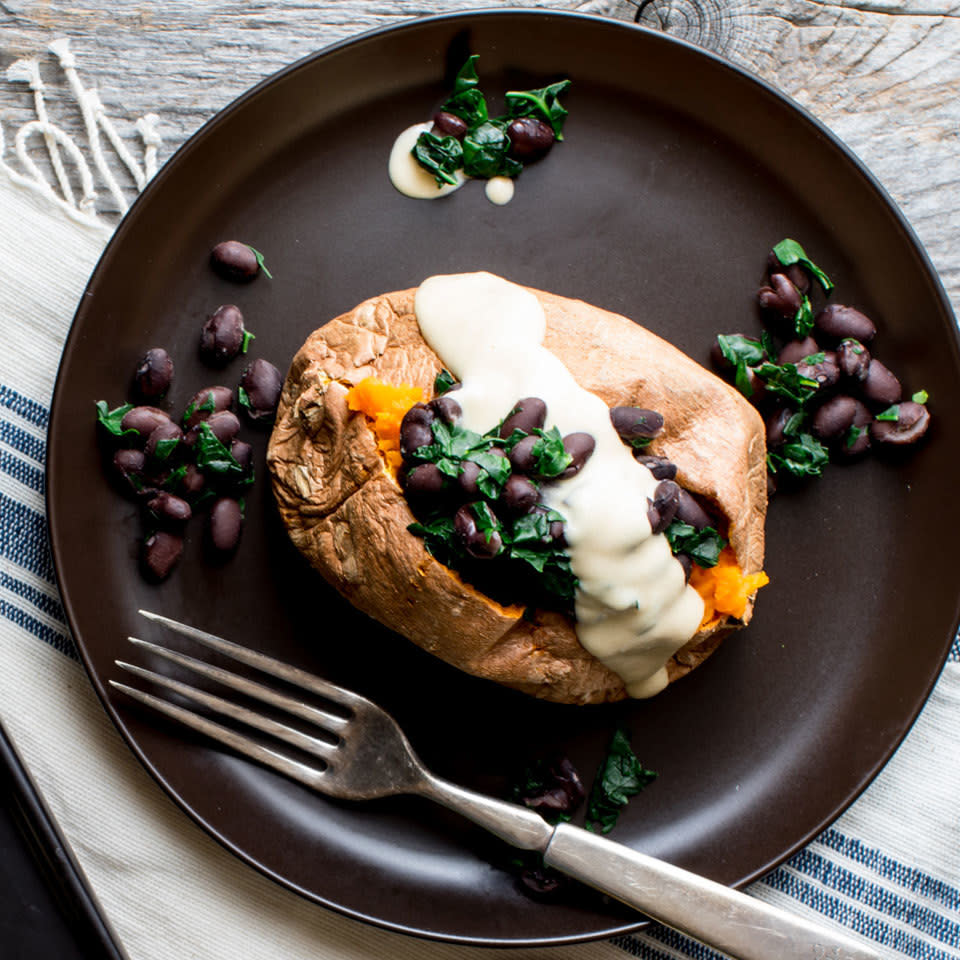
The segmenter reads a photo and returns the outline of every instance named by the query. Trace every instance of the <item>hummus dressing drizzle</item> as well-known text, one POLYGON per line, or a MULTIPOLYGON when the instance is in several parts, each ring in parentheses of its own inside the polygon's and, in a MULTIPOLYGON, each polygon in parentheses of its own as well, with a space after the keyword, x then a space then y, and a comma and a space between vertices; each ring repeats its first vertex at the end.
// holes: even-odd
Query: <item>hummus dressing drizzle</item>
POLYGON ((482 433, 507 416, 516 400, 530 396, 542 397, 547 407, 546 429, 557 425, 562 435, 577 431, 589 432, 596 440, 596 450, 576 476, 544 486, 545 503, 565 516, 569 557, 579 583, 575 604, 577 636, 583 646, 622 678, 632 697, 649 697, 667 686, 666 661, 698 631, 704 604, 695 590, 686 584, 683 569, 673 556, 665 536, 652 534, 645 509, 658 483, 647 468, 637 462, 614 430, 605 401, 581 388, 560 360, 542 346, 546 330, 545 316, 537 298, 521 287, 487 273, 434 276, 420 284, 414 309, 423 337, 463 386, 456 394, 466 428, 482 433))

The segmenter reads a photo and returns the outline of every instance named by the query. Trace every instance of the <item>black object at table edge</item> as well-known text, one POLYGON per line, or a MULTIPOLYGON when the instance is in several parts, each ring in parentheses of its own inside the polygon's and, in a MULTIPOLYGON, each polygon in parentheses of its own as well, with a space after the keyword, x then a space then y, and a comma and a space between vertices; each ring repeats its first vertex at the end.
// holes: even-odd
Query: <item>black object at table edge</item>
POLYGON ((106 958, 110 960, 129 960, 106 918, 78 862, 27 771, 6 730, 0 721, 0 759, 3 782, 9 785, 8 806, 19 830, 33 854, 37 866, 63 916, 85 956, 106 958))

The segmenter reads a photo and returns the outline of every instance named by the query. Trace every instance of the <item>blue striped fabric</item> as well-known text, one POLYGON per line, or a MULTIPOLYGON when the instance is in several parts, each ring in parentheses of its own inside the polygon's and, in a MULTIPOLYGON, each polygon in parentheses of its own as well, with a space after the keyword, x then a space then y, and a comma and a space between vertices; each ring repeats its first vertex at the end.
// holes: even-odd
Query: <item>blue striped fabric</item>
MULTIPOLYGON (((916 960, 960 960, 960 889, 832 827, 823 832, 817 840, 759 883, 815 908, 821 915, 840 922, 883 947, 916 960)), ((69 657, 77 658, 55 590, 44 515, 36 508, 0 490, 0 556, 9 562, 0 573, 0 616, 69 657)), ((44 491, 43 467, 45 444, 35 433, 48 424, 48 410, 6 385, 0 385, 0 474, 16 483, 4 483, 8 491, 18 485, 38 496, 44 491)), ((643 960, 675 960, 678 956, 698 960, 724 960, 720 954, 656 923, 640 933, 613 940, 625 953, 643 960)), ((959 639, 953 643, 949 660, 960 661, 959 639)))

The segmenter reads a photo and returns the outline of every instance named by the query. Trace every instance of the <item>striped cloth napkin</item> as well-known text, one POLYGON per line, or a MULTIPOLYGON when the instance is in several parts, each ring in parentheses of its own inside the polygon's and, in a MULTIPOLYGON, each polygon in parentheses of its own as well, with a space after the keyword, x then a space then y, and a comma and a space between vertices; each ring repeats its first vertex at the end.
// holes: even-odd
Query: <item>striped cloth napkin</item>
MULTIPOLYGON (((131 960, 198 957, 205 960, 396 957, 422 960, 491 957, 489 950, 417 941, 362 925, 304 901, 235 860, 176 808, 132 757, 100 707, 78 661, 55 588, 44 517, 44 457, 49 405, 60 354, 75 306, 112 229, 92 210, 93 189, 113 191, 102 175, 105 143, 69 144, 42 115, 15 155, 0 144, 0 715, 64 831, 131 960), (51 185, 61 176, 54 161, 50 183, 30 157, 44 150, 83 164, 82 196, 68 199, 51 185)), ((864 938, 886 957, 960 960, 960 645, 955 644, 937 687, 908 739, 865 794, 814 842, 750 890, 756 897, 864 938)), ((511 958, 613 960, 626 954, 641 958, 713 960, 717 953, 655 924, 639 934, 577 947, 510 950, 511 958)), ((149 179, 157 147, 156 118, 141 119, 142 158, 120 156, 138 185, 149 179)), ((71 86, 83 110, 83 91, 66 41, 57 41, 51 49, 73 71, 71 86)), ((31 80, 31 61, 21 61, 7 81, 31 80)))

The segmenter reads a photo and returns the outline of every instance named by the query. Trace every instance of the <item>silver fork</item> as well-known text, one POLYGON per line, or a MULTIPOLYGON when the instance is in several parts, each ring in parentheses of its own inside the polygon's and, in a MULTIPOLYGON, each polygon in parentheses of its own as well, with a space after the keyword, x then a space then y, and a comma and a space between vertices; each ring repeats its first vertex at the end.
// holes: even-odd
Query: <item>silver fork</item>
POLYGON ((318 708, 232 672, 132 636, 132 644, 237 691, 314 724, 323 738, 312 736, 218 696, 128 662, 115 661, 121 669, 204 705, 208 709, 260 730, 322 761, 322 769, 303 763, 179 705, 111 679, 111 685, 136 700, 321 793, 345 800, 366 800, 397 794, 414 794, 451 808, 518 848, 540 851, 546 864, 611 895, 656 920, 741 960, 877 960, 878 954, 860 943, 724 886, 565 822, 552 826, 531 810, 467 790, 432 774, 420 762, 395 720, 368 699, 295 667, 177 621, 141 609, 140 614, 230 658, 317 695, 342 709, 344 714, 318 708))

